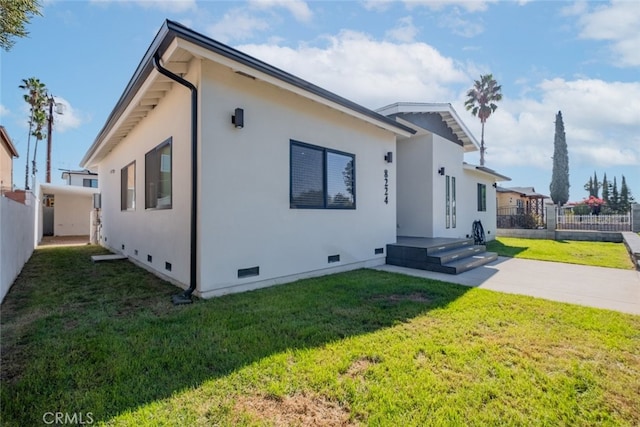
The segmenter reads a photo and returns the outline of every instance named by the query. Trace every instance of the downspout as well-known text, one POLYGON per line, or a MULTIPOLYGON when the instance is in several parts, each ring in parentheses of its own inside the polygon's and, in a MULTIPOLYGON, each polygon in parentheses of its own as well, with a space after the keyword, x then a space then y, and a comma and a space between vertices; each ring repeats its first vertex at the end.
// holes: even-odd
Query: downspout
POLYGON ((198 206, 197 202, 198 178, 197 151, 198 147, 197 128, 198 124, 197 117, 197 105, 198 99, 197 88, 190 82, 175 74, 163 67, 160 63, 160 57, 159 52, 155 52, 153 59, 154 66, 158 72, 188 88, 191 92, 191 159, 192 181, 191 216, 190 249, 190 287, 181 293, 173 296, 172 300, 175 305, 182 304, 188 304, 192 302, 191 297, 196 288, 197 280, 197 210, 198 206))

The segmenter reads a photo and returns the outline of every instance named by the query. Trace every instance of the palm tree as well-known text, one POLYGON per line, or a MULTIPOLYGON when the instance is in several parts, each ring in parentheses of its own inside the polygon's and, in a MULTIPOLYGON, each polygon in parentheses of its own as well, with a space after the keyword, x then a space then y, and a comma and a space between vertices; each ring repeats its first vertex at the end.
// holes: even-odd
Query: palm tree
POLYGON ((485 151, 484 140, 484 127, 486 121, 497 108, 496 102, 500 101, 502 98, 501 88, 491 74, 480 75, 480 80, 475 80, 473 88, 469 89, 467 93, 468 98, 464 105, 467 110, 474 116, 479 117, 482 125, 480 156, 480 164, 484 167, 484 155, 485 151))
POLYGON ((28 92, 24 95, 24 99, 30 106, 29 132, 28 137, 26 158, 25 189, 29 190, 29 162, 28 162, 30 146, 30 138, 33 134, 39 141, 43 136, 42 131, 44 126, 43 115, 46 121, 45 105, 47 101, 45 84, 40 82, 38 78, 33 77, 26 79, 22 79, 23 84, 18 87, 28 92), (34 130, 34 123, 36 127, 34 130))

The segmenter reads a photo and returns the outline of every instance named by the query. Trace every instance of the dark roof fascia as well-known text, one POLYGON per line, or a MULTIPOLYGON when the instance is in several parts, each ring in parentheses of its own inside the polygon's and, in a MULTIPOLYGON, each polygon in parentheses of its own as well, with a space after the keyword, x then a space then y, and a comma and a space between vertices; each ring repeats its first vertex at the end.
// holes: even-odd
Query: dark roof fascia
POLYGON ((173 40, 178 37, 206 49, 297 87, 373 119, 408 133, 415 134, 415 130, 367 108, 342 97, 255 58, 194 31, 183 25, 167 19, 160 29, 140 62, 128 84, 92 145, 81 161, 81 166, 85 164, 95 152, 101 140, 113 127, 153 69, 153 56, 157 51, 162 56, 173 40))
POLYGON ((403 131, 415 134, 415 130, 407 126, 401 124, 387 117, 327 90, 253 57, 192 30, 174 21, 167 20, 165 24, 169 29, 177 34, 183 39, 216 53, 287 83, 328 100, 373 119, 391 126, 403 131))

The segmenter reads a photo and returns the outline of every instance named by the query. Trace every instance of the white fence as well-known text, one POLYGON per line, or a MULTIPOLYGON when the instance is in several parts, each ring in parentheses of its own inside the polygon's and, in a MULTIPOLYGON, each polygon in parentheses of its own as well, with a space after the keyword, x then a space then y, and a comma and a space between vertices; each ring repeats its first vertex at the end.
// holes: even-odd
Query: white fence
POLYGON ((16 278, 34 251, 34 231, 35 211, 34 206, 36 202, 30 192, 27 196, 26 204, 22 204, 8 198, 0 197, 0 302, 2 301, 16 278))
POLYGON ((575 215, 571 214, 567 215, 557 215, 557 229, 572 230, 586 230, 609 231, 631 231, 631 213, 620 215, 575 215))

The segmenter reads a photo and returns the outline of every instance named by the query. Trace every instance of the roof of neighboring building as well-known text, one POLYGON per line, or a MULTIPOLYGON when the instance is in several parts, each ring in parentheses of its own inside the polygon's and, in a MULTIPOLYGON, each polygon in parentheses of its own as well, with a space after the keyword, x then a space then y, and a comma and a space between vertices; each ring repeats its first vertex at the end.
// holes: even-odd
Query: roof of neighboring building
POLYGON ((370 123, 397 134, 408 136, 415 133, 415 130, 398 122, 273 66, 192 30, 174 21, 166 20, 155 37, 97 137, 81 161, 81 167, 89 167, 95 164, 97 158, 103 155, 124 139, 133 128, 159 103, 161 98, 168 92, 173 82, 156 71, 153 64, 153 57, 157 52, 162 59, 164 67, 179 75, 184 75, 188 70, 188 61, 193 57, 203 57, 227 66, 236 72, 254 79, 264 81, 370 123), (154 94, 146 96, 149 92, 154 94))
MULTIPOLYGON (((427 114, 431 113, 439 115, 441 119, 454 135, 461 143, 466 151, 475 151, 479 149, 479 143, 458 115, 453 106, 449 103, 426 103, 404 102, 399 102, 375 110, 381 114, 396 118, 403 124, 407 124, 403 118, 408 119, 410 125, 420 125, 411 121, 410 116, 414 114, 427 114)), ((447 137, 445 134, 440 136, 447 137)), ((432 131, 432 129, 426 129, 432 131)))
POLYGON ((67 175, 79 175, 96 176, 99 174, 97 173, 89 171, 91 170, 84 169, 82 170, 63 170, 62 174, 62 178, 64 178, 66 174, 67 175))
POLYGON ((4 145, 6 145, 7 148, 10 154, 14 157, 19 157, 18 153, 9 136, 4 127, 5 126, 0 126, 0 139, 4 145))
POLYGON ((535 191, 534 187, 497 187, 497 192, 510 193, 517 193, 521 195, 526 197, 537 198, 549 198, 549 196, 538 193, 535 191))

